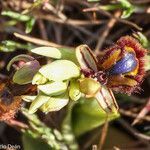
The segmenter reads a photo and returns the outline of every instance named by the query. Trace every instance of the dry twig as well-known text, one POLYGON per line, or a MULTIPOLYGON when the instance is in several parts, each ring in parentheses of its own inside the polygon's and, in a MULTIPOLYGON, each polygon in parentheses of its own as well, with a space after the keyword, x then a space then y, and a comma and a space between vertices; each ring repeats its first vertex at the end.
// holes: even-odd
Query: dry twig
POLYGON ((51 42, 44 40, 43 40, 29 36, 18 34, 20 33, 14 33, 14 34, 16 37, 26 41, 29 42, 33 43, 37 45, 50 46, 58 48, 62 47, 66 48, 64 47, 68 48, 72 48, 70 47, 66 47, 68 46, 61 45, 51 42))
MULTIPOLYGON (((111 18, 107 24, 106 23, 106 27, 103 32, 103 33, 100 34, 97 44, 95 50, 95 54, 98 55, 99 53, 100 48, 101 50, 102 45, 104 42, 110 31, 113 27, 117 21, 115 18, 111 18)), ((121 13, 122 12, 119 11, 115 12, 114 16, 117 18, 119 18, 121 14, 121 13)))

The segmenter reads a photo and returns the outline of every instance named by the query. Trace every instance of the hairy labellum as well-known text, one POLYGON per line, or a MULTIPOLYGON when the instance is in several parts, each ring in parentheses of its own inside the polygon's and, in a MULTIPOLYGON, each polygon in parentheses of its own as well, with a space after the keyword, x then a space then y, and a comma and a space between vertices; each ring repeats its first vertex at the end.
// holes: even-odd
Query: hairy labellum
POLYGON ((107 112, 117 112, 118 108, 115 98, 111 90, 105 86, 101 86, 101 83, 97 81, 104 78, 104 74, 101 70, 101 73, 98 69, 98 65, 97 60, 94 56, 92 52, 87 45, 81 45, 76 48, 76 56, 78 61, 81 68, 81 72, 84 74, 85 78, 82 79, 84 80, 80 80, 80 89, 82 93, 83 93, 88 97, 94 97, 97 101, 103 110, 107 112))
POLYGON ((112 75, 116 75, 120 74, 127 73, 134 70, 137 65, 137 61, 134 55, 135 54, 130 53, 126 53, 128 54, 124 54, 126 55, 119 61, 109 70, 109 74, 112 75))
POLYGON ((146 51, 137 40, 129 36, 126 36, 119 39, 114 46, 106 50, 105 54, 101 57, 100 58, 98 63, 99 65, 100 70, 102 70, 105 72, 107 72, 107 81, 106 85, 112 89, 123 93, 132 94, 130 93, 135 92, 139 89, 139 85, 142 81, 145 73, 144 66, 144 56, 146 55, 146 51))
MULTIPOLYGON (((104 51, 104 54, 99 57, 98 56, 98 60, 95 58, 92 52, 87 45, 82 45, 78 47, 77 46, 76 53, 77 59, 79 63, 81 68, 81 72, 83 73, 86 78, 91 78, 95 80, 100 84, 100 88, 98 92, 97 92, 92 96, 96 98, 98 102, 105 111, 111 111, 111 112, 118 108, 112 92, 111 90, 124 93, 131 94, 132 92, 136 92, 139 88, 139 86, 143 79, 145 73, 144 66, 144 58, 146 54, 146 51, 137 40, 132 37, 128 36, 126 36, 121 38, 117 41, 115 45, 104 51)), ((86 91, 82 93, 86 94, 86 91)))

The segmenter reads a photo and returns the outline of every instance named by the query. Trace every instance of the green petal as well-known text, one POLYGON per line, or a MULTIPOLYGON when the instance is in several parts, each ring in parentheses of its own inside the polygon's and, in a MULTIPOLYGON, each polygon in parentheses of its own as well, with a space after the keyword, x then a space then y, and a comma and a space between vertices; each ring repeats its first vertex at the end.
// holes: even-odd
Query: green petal
POLYGON ((80 100, 81 95, 80 88, 79 90, 79 85, 78 81, 74 80, 73 79, 70 83, 69 96, 72 100, 77 101, 79 98, 80 100))
POLYGON ((21 96, 21 97, 24 101, 29 102, 30 102, 34 101, 37 96, 24 95, 21 96))
POLYGON ((36 112, 38 108, 39 108, 51 98, 48 96, 43 95, 39 94, 31 104, 29 110, 29 114, 32 114, 36 112))
POLYGON ((58 81, 57 83, 57 81, 52 83, 50 82, 48 83, 43 85, 39 85, 38 88, 38 89, 47 95, 51 96, 58 95, 62 94, 63 93, 67 90, 67 87, 68 83, 66 82, 58 81))
POLYGON ((30 51, 36 54, 48 57, 59 59, 63 56, 62 55, 59 49, 58 49, 54 47, 38 47, 33 49, 30 51))
POLYGON ((42 104, 41 110, 45 113, 51 112, 54 111, 58 111, 68 104, 69 100, 68 94, 65 94, 64 96, 64 94, 60 96, 55 97, 51 97, 43 106, 42 104))
POLYGON ((61 81, 66 80, 72 78, 78 77, 80 74, 79 68, 72 62, 68 60, 57 60, 53 62, 42 67, 39 71, 40 73, 51 81, 61 81))
POLYGON ((43 76, 43 75, 38 72, 38 73, 35 74, 32 81, 32 84, 35 85, 35 84, 38 85, 46 83, 48 80, 48 79, 43 76))

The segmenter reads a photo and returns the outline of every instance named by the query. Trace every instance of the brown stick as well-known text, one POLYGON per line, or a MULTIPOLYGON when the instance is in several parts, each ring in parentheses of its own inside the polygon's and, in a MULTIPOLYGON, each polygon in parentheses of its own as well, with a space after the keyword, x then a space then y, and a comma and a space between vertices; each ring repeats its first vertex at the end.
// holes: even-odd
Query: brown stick
POLYGON ((98 7, 92 7, 94 8, 89 8, 82 10, 85 12, 98 11, 106 16, 108 16, 108 17, 116 19, 117 21, 128 25, 131 26, 140 31, 142 31, 142 28, 137 25, 134 23, 130 21, 118 18, 114 16, 110 13, 107 11, 103 10, 98 7))
POLYGON ((20 131, 22 129, 27 129, 28 128, 28 124, 27 126, 26 124, 21 122, 14 119, 12 119, 8 121, 5 122, 10 126, 13 127, 17 130, 20 131))
POLYGON ((102 133, 100 139, 99 145, 98 146, 98 150, 102 150, 103 147, 105 142, 108 130, 108 124, 109 126, 108 117, 107 115, 105 123, 102 129, 102 133))
MULTIPOLYGON (((148 119, 148 116, 146 117, 146 113, 147 115, 150 111, 150 99, 149 97, 147 104, 146 105, 140 112, 136 117, 132 124, 133 125, 137 124, 139 121, 145 118, 146 118, 148 119)), ((149 118, 148 122, 149 120, 150 122, 150 117, 149 118)))
POLYGON ((41 35, 41 36, 44 40, 48 40, 48 38, 47 34, 43 20, 39 19, 38 21, 37 19, 39 27, 41 35))
MULTIPOLYGON (((95 54, 98 55, 99 53, 100 48, 101 50, 102 45, 104 42, 109 33, 117 21, 115 18, 111 18, 108 23, 107 22, 106 28, 102 34, 101 33, 97 43, 95 50, 95 54)), ((116 11, 114 15, 116 18, 119 18, 121 14, 121 12, 120 11, 116 11)))
POLYGON ((89 26, 101 24, 105 22, 106 21, 98 20, 77 20, 71 19, 63 20, 60 18, 58 18, 52 15, 48 14, 49 15, 45 14, 39 13, 34 15, 36 16, 35 17, 38 19, 49 20, 47 21, 55 22, 57 23, 70 25, 75 26, 89 26))
POLYGON ((33 43, 37 45, 50 46, 58 48, 62 47, 67 48, 71 48, 73 47, 69 47, 67 46, 61 45, 51 42, 44 40, 43 40, 36 38, 24 35, 18 34, 20 33, 14 33, 14 34, 16 37, 29 42, 33 43))
MULTIPOLYGON (((133 112, 121 109, 120 108, 119 112, 124 115, 127 116, 134 118, 136 118, 138 114, 134 113, 133 112)), ((149 122, 150 121, 150 117, 149 116, 146 116, 142 117, 138 117, 138 119, 144 120, 149 122)))

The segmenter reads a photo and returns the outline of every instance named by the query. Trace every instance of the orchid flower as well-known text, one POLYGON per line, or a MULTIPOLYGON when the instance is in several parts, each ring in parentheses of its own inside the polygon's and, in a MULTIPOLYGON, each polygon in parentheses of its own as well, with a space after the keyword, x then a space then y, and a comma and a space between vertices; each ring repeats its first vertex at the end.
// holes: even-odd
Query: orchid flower
POLYGON ((32 83, 32 85, 36 85, 37 89, 37 95, 23 95, 22 99, 28 102, 32 102, 29 109, 29 113, 34 113, 39 109, 46 113, 53 111, 57 111, 61 109, 68 104, 70 100, 76 101, 83 97, 96 99, 98 103, 101 107, 106 113, 114 113, 118 112, 118 106, 114 96, 113 91, 129 94, 136 92, 140 90, 140 84, 142 83, 145 72, 145 68, 144 70, 145 63, 144 59, 146 55, 146 51, 137 40, 129 36, 126 36, 121 38, 111 47, 103 51, 103 54, 96 58, 93 53, 87 45, 82 45, 78 46, 75 50, 65 49, 65 50, 61 48, 59 49, 51 47, 40 47, 30 50, 36 54, 53 58, 59 60, 54 60, 54 61, 41 67, 39 62, 32 57, 27 55, 23 55, 17 56, 13 59, 12 59, 8 65, 8 70, 12 64, 17 61, 23 61, 14 75, 13 80, 15 83, 22 84, 32 83))
MULTIPOLYGON (((95 97, 97 101, 103 109, 107 112, 111 112, 116 111, 118 110, 118 106, 116 102, 115 98, 110 88, 108 88, 104 85, 102 85, 99 81, 97 77, 99 73, 101 73, 102 72, 98 70, 98 61, 90 49, 87 45, 81 45, 76 48, 76 56, 80 65, 81 71, 84 74, 85 78, 83 78, 80 82, 80 89, 82 93, 86 94, 87 97, 95 97)), ((103 77, 98 76, 101 78, 103 77)))
POLYGON ((87 97, 95 97, 102 108, 107 112, 111 112, 114 110, 118 110, 118 106, 114 97, 112 90, 119 92, 125 93, 130 95, 132 92, 136 92, 140 89, 139 86, 142 83, 145 72, 144 66, 145 64, 144 60, 146 53, 146 51, 137 40, 129 36, 126 36, 121 38, 117 41, 115 45, 105 50, 103 55, 99 56, 98 61, 90 49, 87 45, 80 45, 80 46, 76 48, 76 56, 78 61, 80 65, 81 71, 83 74, 85 78, 84 79, 80 81, 81 91, 81 92, 85 93, 87 97), (92 81, 94 85, 94 86, 91 85, 92 81), (87 83, 90 82, 90 84, 87 83))

